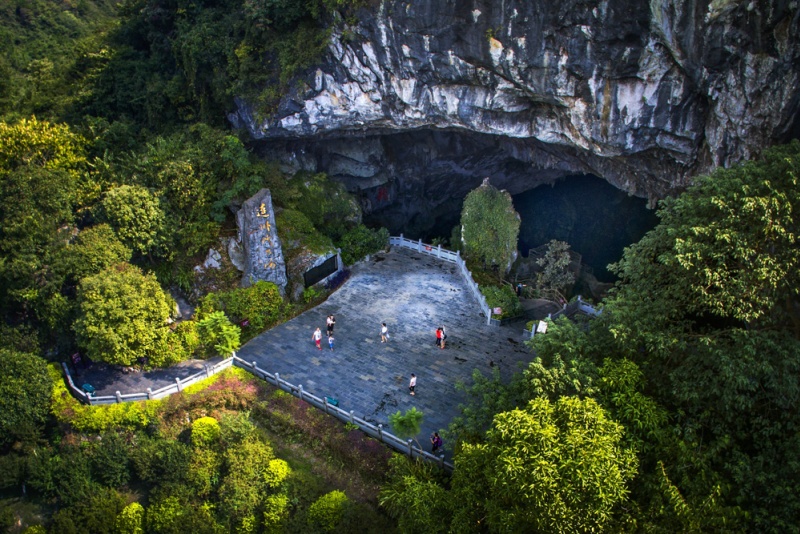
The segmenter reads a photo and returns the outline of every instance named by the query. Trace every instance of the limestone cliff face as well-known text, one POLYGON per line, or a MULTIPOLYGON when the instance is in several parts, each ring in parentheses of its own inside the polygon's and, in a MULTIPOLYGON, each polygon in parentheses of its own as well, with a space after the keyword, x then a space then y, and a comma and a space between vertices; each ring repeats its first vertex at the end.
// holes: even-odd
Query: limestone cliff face
POLYGON ((383 0, 361 10, 357 27, 336 26, 324 63, 282 101, 278 114, 259 123, 247 102, 240 101, 231 120, 256 138, 276 140, 271 147, 299 167, 316 167, 336 160, 337 153, 350 163, 339 174, 365 188, 387 183, 387 134, 435 129, 466 136, 483 147, 492 144, 504 155, 529 167, 529 174, 542 181, 573 173, 593 173, 634 194, 656 198, 686 184, 692 175, 744 159, 764 147, 796 134, 800 104, 800 10, 797 0, 594 0, 383 0), (341 138, 364 137, 357 147, 341 148, 341 138), (309 141, 328 139, 327 152, 309 141))

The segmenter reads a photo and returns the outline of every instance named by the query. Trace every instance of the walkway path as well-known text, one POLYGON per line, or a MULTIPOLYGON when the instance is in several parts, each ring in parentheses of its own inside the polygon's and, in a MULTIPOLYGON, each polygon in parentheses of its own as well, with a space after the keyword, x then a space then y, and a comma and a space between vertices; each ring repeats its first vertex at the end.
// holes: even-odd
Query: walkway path
POLYGON ((431 431, 445 429, 466 397, 454 389, 457 380, 469 381, 474 368, 489 374, 491 361, 507 379, 520 363, 526 364, 532 356, 521 342, 524 321, 500 328, 488 326, 454 265, 419 253, 396 247, 389 253, 376 255, 355 267, 349 280, 321 305, 256 337, 239 350, 238 356, 247 361, 256 361, 258 366, 320 397, 329 396, 339 399, 341 408, 375 424, 382 423, 388 429, 388 414, 415 406, 424 413, 423 429, 420 440, 424 446, 431 431), (316 326, 325 331, 325 318, 331 313, 336 316, 335 351, 331 354, 323 337, 323 351, 316 350, 311 337, 316 326), (448 336, 445 350, 435 347, 435 328, 441 324, 445 325, 448 336), (387 322, 391 339, 385 345, 380 342, 380 322, 387 322), (407 387, 411 372, 418 376, 416 397, 410 395, 407 387))

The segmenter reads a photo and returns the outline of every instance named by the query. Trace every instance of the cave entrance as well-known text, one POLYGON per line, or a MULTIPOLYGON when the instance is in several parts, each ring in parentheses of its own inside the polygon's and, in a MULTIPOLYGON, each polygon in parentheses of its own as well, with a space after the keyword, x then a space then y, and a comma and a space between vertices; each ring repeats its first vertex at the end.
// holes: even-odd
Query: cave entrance
POLYGON ((527 257, 530 250, 545 244, 553 239, 568 242, 573 250, 581 255, 583 264, 589 266, 597 280, 610 283, 616 279, 606 266, 621 259, 623 248, 639 241, 645 233, 655 227, 658 221, 655 211, 647 208, 645 199, 633 197, 593 175, 567 176, 551 185, 540 186, 512 197, 515 207, 521 218, 518 248, 521 254, 527 257))

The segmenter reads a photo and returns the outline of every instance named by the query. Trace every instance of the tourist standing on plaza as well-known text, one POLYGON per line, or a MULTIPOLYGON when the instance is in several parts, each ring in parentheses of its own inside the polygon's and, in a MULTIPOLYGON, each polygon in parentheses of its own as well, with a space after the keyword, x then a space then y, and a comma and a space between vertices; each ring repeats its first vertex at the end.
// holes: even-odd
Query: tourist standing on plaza
POLYGON ((412 373, 410 378, 409 385, 410 394, 413 396, 415 395, 415 390, 417 379, 416 380, 416 375, 412 373))
POLYGON ((312 340, 315 342, 316 346, 317 349, 321 350, 321 339, 322 337, 321 330, 318 326, 312 336, 312 340))
POLYGON ((440 344, 439 345, 440 349, 444 349, 445 347, 445 341, 447 337, 444 325, 440 326, 439 330, 441 334, 440 344))
POLYGON ((430 439, 432 446, 432 453, 435 453, 434 454, 439 450, 443 443, 441 438, 438 433, 439 432, 434 432, 430 439))
POLYGON ((328 341, 330 349, 330 351, 334 351, 334 338, 332 334, 332 332, 328 337, 328 341))
POLYGON ((381 328, 381 341, 382 343, 387 342, 389 338, 388 329, 388 328, 385 322, 383 322, 381 328))
POLYGON ((441 347, 442 338, 442 334, 443 336, 440 326, 436 331, 436 346, 441 347))
POLYGON ((326 321, 327 327, 327 334, 328 336, 332 336, 334 330, 335 322, 335 318, 332 314, 327 317, 326 321))

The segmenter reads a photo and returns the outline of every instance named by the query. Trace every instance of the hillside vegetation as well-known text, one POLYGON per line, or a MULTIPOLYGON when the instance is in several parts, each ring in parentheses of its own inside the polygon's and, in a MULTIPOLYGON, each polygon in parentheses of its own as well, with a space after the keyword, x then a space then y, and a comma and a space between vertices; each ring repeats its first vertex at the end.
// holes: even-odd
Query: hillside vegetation
MULTIPOLYGON (((17 0, 0 5, 0 338, 0 525, 12 532, 92 533, 179 532, 582 532, 799 532, 800 507, 800 142, 774 148, 741 167, 716 170, 679 196, 660 203, 660 224, 629 249, 614 267, 620 281, 597 319, 557 322, 531 342, 531 363, 509 383, 475 373, 470 403, 444 436, 457 465, 452 478, 433 466, 393 457, 378 443, 236 370, 167 400, 99 407, 82 406, 67 393, 57 364, 78 351, 94 360, 144 369, 231 352, 243 342, 325 297, 312 290, 293 303, 267 282, 239 289, 239 274, 232 265, 199 275, 192 268, 236 229, 231 209, 265 186, 271 190, 285 242, 314 251, 340 246, 347 261, 355 261, 386 243, 386 233, 361 226, 358 201, 324 174, 285 175, 277 164, 259 158, 224 122, 235 96, 246 95, 264 115, 275 109, 281 95, 297 88, 295 76, 318 60, 333 25, 351 25, 370 3, 353 0, 17 0), (191 299, 198 309, 193 319, 173 323, 175 294, 191 299)), ((508 245, 499 253, 484 238, 478 251, 486 267, 504 267, 514 254, 508 245)), ((501 209, 508 236, 518 229, 501 209)))

